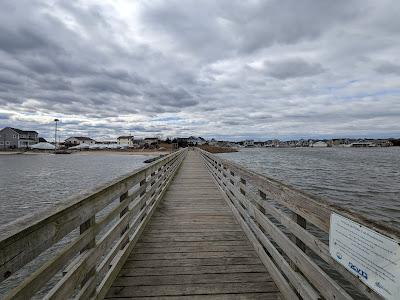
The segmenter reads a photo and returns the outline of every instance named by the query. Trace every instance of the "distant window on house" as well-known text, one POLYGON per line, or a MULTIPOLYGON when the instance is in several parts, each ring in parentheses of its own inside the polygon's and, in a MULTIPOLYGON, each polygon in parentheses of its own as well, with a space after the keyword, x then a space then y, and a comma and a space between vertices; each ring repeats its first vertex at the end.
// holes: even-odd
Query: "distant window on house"
POLYGON ((0 145, 3 145, 4 144, 1 140, 0 143, 0 145))
POLYGON ((7 144, 5 145, 10 145, 10 142, 8 141, 4 142, 7 144))
POLYGON ((14 133, 13 138, 16 138, 16 135, 14 133))

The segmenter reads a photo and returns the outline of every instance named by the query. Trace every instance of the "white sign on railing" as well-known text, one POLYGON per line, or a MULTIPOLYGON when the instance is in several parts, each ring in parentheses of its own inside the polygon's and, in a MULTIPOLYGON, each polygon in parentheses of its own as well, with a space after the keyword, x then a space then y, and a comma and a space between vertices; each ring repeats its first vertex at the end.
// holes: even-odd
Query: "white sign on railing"
POLYGON ((400 299, 400 246, 398 242, 336 213, 331 213, 329 247, 331 256, 338 262, 344 266, 368 286, 386 299, 400 299))

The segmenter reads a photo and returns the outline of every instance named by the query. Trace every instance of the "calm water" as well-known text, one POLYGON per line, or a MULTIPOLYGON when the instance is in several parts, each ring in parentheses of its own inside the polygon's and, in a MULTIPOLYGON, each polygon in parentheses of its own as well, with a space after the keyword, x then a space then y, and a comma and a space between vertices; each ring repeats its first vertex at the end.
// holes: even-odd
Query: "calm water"
POLYGON ((21 216, 46 208, 70 197, 80 192, 100 186, 116 178, 143 166, 143 162, 148 156, 134 155, 108 154, 84 154, 62 155, 42 154, 44 155, 0 155, 0 226, 10 222, 21 216))
POLYGON ((225 158, 237 162, 257 172, 290 184, 313 194, 318 195, 334 203, 350 209, 355 210, 376 220, 387 222, 394 226, 400 228, 400 147, 393 147, 389 148, 370 148, 366 149, 352 148, 275 148, 260 149, 258 148, 244 149, 237 153, 219 154, 225 158))

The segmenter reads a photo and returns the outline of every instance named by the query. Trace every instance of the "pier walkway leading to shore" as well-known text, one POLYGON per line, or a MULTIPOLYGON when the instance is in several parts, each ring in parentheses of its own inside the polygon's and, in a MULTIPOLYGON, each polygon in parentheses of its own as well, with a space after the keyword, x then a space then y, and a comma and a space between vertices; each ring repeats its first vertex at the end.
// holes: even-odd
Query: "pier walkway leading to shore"
POLYGON ((246 236, 235 219, 232 212, 206 168, 199 152, 189 151, 181 167, 138 242, 108 293, 107 299, 120 299, 128 297, 163 297, 182 296, 186 299, 277 299, 279 295, 278 289, 246 236))
POLYGON ((325 299, 329 300, 354 299, 400 299, 400 290, 397 260, 400 253, 400 231, 395 227, 369 219, 356 212, 333 206, 328 202, 205 151, 191 148, 179 150, 110 183, 67 200, 47 210, 24 217, 0 229, 0 298, 7 300, 38 298, 43 299, 227 299, 325 299), (333 218, 343 220, 341 227, 351 226, 369 237, 377 236, 392 247, 386 254, 385 260, 369 260, 376 264, 385 263, 380 274, 389 270, 392 285, 380 290, 367 282, 345 264, 339 263, 330 248, 347 241, 329 244, 334 232, 333 218))

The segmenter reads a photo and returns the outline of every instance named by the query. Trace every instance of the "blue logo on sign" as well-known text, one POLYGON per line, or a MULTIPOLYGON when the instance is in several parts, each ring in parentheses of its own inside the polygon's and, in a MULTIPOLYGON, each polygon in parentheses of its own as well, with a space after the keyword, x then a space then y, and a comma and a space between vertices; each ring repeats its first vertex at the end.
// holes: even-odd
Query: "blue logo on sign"
POLYGON ((337 258, 341 260, 343 257, 342 256, 338 251, 336 254, 337 258))
POLYGON ((364 271, 352 263, 350 261, 348 264, 350 268, 358 274, 366 279, 368 279, 368 274, 364 271))

